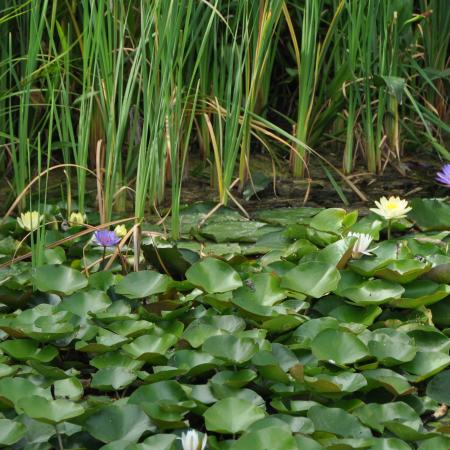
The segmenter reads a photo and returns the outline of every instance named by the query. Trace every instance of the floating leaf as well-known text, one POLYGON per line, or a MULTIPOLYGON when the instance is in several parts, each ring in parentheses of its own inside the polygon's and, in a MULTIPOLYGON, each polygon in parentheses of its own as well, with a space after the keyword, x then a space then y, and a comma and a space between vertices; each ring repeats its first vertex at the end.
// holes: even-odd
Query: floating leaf
POLYGON ((23 410, 25 414, 34 419, 53 424, 65 421, 81 415, 85 411, 82 406, 71 401, 63 399, 51 400, 35 395, 21 398, 18 402, 18 407, 23 410))
POLYGON ((231 450, 246 450, 250 449, 255 450, 263 450, 267 449, 276 450, 298 450, 298 448, 294 437, 283 428, 274 426, 265 428, 247 433, 240 438, 231 446, 231 450))
POLYGON ((282 287, 308 295, 315 298, 319 298, 337 287, 340 277, 338 270, 334 266, 320 262, 312 262, 308 263, 302 263, 292 269, 283 276, 281 286, 282 287))
POLYGON ((192 265, 186 273, 186 277, 192 284, 201 288, 209 293, 218 293, 230 291, 238 288, 242 286, 242 282, 238 273, 228 264, 220 260, 213 258, 207 258, 192 265))
POLYGON ((165 292, 170 287, 171 279, 167 275, 163 275, 157 272, 146 270, 129 273, 115 286, 116 293, 120 294, 132 299, 148 297, 149 296, 165 292))
POLYGON ((382 280, 368 280, 355 287, 350 287, 341 291, 340 294, 345 297, 351 300, 358 305, 364 306, 369 305, 379 305, 401 297, 405 290, 401 285, 393 282, 382 280))
POLYGON ((369 351, 365 344, 357 337, 350 333, 334 329, 326 329, 318 334, 311 343, 311 349, 315 357, 321 360, 329 361, 341 365, 351 364, 365 357, 369 356, 369 351))
POLYGON ((356 438, 369 438, 373 436, 370 430, 362 425, 355 416, 339 408, 329 408, 321 405, 317 405, 311 407, 308 411, 307 416, 312 420, 317 431, 324 431, 338 435, 338 436, 356 438))
POLYGON ((131 404, 126 404, 122 405, 114 405, 103 408, 89 417, 85 425, 87 431, 95 438, 104 443, 112 442, 118 440, 124 440, 130 443, 137 442, 143 433, 152 429, 150 420, 138 405, 131 404))
POLYGON ((263 409, 253 404, 246 400, 231 397, 220 400, 206 410, 204 414, 206 430, 222 433, 226 433, 235 434, 246 430, 251 424, 264 417, 265 413, 263 409))
POLYGON ((431 379, 427 386, 426 392, 429 397, 441 403, 446 403, 444 404, 450 405, 450 370, 446 370, 436 375, 433 379, 431 379))
POLYGON ((239 364, 243 363, 251 359, 255 355, 258 350, 258 347, 252 339, 248 338, 242 338, 231 335, 219 335, 217 336, 212 336, 206 340, 202 347, 203 351, 207 352, 216 357, 221 358, 234 363, 239 364))
POLYGON ((42 292, 48 292, 55 293, 59 295, 70 295, 76 291, 81 289, 87 286, 88 281, 84 275, 75 269, 61 265, 48 265, 33 269, 32 276, 35 287, 42 292))
POLYGON ((24 425, 13 420, 5 419, 0 419, 0 444, 8 446, 12 445, 21 439, 26 434, 26 429, 24 425))

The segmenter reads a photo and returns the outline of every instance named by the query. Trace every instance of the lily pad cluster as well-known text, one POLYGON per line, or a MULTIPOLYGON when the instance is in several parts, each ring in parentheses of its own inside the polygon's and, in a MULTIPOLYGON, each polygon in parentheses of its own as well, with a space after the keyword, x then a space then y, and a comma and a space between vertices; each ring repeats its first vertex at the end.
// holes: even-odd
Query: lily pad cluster
MULTIPOLYGON (((251 220, 225 208, 208 217, 208 208, 197 204, 182 211, 183 240, 175 243, 154 235, 142 241, 141 271, 127 273, 127 265, 116 263, 108 270, 85 262, 97 259, 99 249, 84 250, 88 236, 67 241, 46 253, 47 263, 36 268, 26 261, 0 267, 0 443, 4 448, 43 450, 58 449, 173 450, 182 448, 181 434, 192 428, 207 436, 207 448, 215 450, 336 450, 357 449, 380 450, 444 450, 450 448, 450 419, 446 409, 450 403, 450 206, 441 200, 415 200, 407 217, 392 222, 392 239, 385 240, 388 223, 373 213, 358 220, 358 212, 340 209, 292 208, 259 211, 251 220), (374 238, 368 253, 356 259, 351 255, 356 239, 354 233, 366 233, 374 238), (434 228, 429 213, 438 207, 442 213, 434 228)), ((0 264, 14 256, 22 253, 14 223, 7 221, 0 229, 0 264)), ((57 242, 63 231, 48 231, 48 243, 57 242)), ((132 248, 123 247, 123 260, 132 256, 132 248)))

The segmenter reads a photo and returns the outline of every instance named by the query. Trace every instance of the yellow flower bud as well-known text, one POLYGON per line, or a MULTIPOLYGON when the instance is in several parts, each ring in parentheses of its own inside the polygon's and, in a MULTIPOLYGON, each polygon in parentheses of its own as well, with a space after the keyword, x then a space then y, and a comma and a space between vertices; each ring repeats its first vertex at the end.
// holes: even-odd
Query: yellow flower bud
POLYGON ((123 225, 117 225, 114 230, 115 234, 119 237, 123 238, 127 233, 127 229, 126 229, 125 225, 121 224, 123 225))

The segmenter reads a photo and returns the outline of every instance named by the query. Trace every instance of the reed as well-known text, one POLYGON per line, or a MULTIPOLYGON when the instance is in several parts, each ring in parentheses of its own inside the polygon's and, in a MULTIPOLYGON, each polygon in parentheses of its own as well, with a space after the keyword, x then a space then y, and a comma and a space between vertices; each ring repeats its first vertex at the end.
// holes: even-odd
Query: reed
MULTIPOLYGON (((307 169, 310 162, 322 167, 327 178, 341 171, 326 164, 330 143, 342 158, 338 165, 348 175, 364 166, 371 172, 381 172, 388 162, 414 153, 415 147, 432 149, 448 160, 448 91, 450 12, 446 0, 408 0, 404 1, 364 0, 261 0, 250 2, 239 0, 81 0, 77 2, 58 0, 4 0, 0 8, 0 172, 17 197, 41 169, 63 163, 66 171, 63 196, 67 199, 67 214, 74 209, 84 212, 94 205, 95 190, 102 223, 110 221, 115 213, 134 215, 139 225, 149 213, 160 212, 160 204, 170 196, 171 228, 173 239, 180 237, 179 216, 184 181, 197 163, 216 190, 219 204, 235 203, 234 187, 241 189, 250 180, 254 154, 265 151, 280 164, 291 164, 293 177, 309 176, 307 169), (98 180, 88 178, 95 172, 98 180)), ((44 179, 40 185, 44 199, 48 187, 44 179)), ((24 195, 20 203, 21 210, 30 206, 24 195)))

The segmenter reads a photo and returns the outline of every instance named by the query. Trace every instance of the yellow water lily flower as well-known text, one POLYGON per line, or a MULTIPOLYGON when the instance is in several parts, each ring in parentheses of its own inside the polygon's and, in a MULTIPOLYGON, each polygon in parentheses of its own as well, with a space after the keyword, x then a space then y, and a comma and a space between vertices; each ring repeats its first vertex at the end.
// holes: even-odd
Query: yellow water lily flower
POLYGON ((383 196, 379 201, 375 201, 377 208, 371 208, 370 210, 375 213, 387 220, 398 219, 405 217, 406 215, 412 208, 408 206, 408 201, 394 196, 389 197, 389 199, 383 196))
POLYGON ((83 225, 86 221, 86 216, 79 212, 73 212, 70 214, 69 221, 70 226, 76 226, 83 225))
POLYGON ((29 211, 25 213, 21 213, 20 217, 17 218, 17 222, 21 228, 27 231, 31 231, 37 229, 44 218, 38 211, 29 211))
POLYGON ((114 230, 114 231, 117 236, 122 238, 123 237, 127 234, 127 230, 125 226, 125 225, 121 224, 123 225, 117 225, 114 230))

